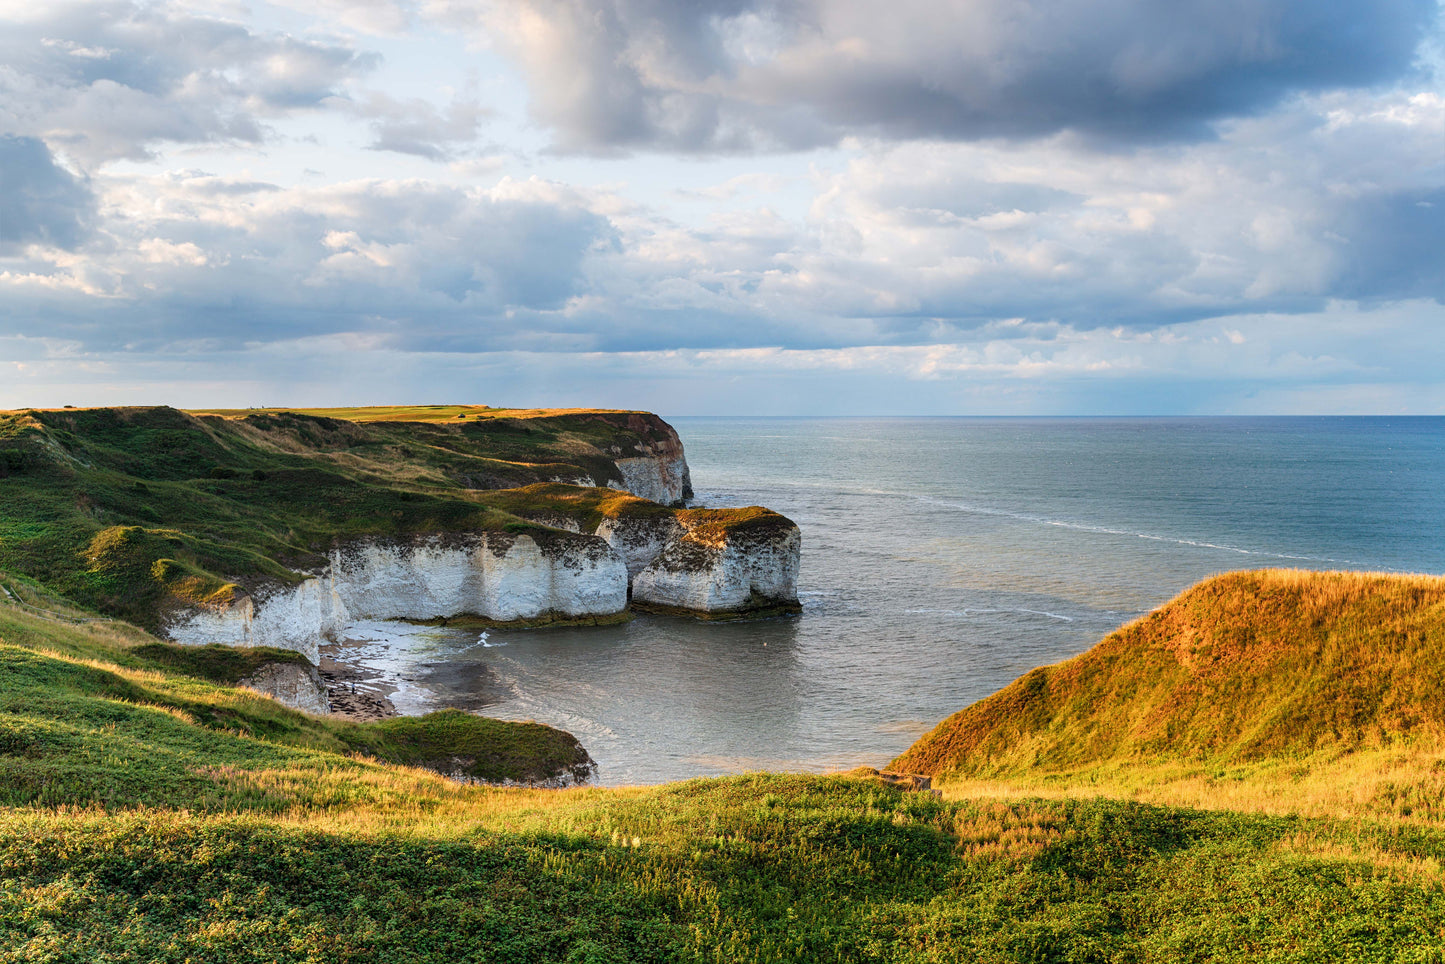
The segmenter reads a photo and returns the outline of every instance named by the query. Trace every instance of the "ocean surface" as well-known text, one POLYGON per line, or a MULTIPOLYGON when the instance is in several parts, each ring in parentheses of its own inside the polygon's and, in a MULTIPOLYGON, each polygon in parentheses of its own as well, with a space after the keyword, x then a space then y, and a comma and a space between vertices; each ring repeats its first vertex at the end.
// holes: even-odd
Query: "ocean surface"
POLYGON ((369 622, 352 626, 345 657, 375 670, 406 715, 453 705, 508 719, 533 719, 574 732, 598 762, 600 784, 648 783, 757 769, 821 771, 885 763, 940 720, 1037 666, 1077 655, 1110 631, 1212 573, 1260 566, 1445 573, 1445 418, 1022 419, 842 419, 672 418, 684 442, 699 503, 711 506, 767 505, 794 519, 802 530, 801 617, 731 624, 645 616, 616 627, 486 632, 369 622))

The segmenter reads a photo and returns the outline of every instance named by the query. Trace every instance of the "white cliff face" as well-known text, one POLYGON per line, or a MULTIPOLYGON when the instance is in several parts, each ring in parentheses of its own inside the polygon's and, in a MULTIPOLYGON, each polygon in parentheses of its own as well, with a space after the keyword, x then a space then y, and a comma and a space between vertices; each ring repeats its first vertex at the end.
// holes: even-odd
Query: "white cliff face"
POLYGON ((604 519, 594 533, 605 540, 626 565, 630 581, 657 559, 667 545, 681 538, 687 530, 672 516, 622 516, 604 519))
POLYGON ((614 463, 623 477, 622 483, 609 482, 608 487, 626 491, 643 498, 664 505, 672 505, 681 503, 692 494, 689 469, 680 450, 678 454, 661 454, 638 457, 614 459, 614 463))
POLYGON ((217 644, 238 647, 270 646, 300 652, 315 665, 319 660, 319 639, 340 630, 352 617, 328 578, 311 578, 295 586, 273 590, 262 597, 242 596, 224 610, 191 610, 171 622, 166 633, 175 642, 194 645, 217 644))
POLYGON ((529 535, 480 534, 466 537, 443 536, 411 541, 366 541, 332 552, 331 573, 340 597, 354 617, 427 619, 467 614, 498 620, 532 619, 555 613, 570 617, 616 614, 626 608, 626 566, 603 541, 585 536, 558 536, 546 551, 529 535))
POLYGON ((713 544, 686 538, 672 542, 633 580, 633 599, 639 602, 710 613, 776 606, 792 607, 797 605, 796 582, 800 559, 801 536, 796 526, 790 526, 759 536, 745 534, 713 544))
POLYGON ((193 610, 172 622, 167 632, 174 641, 191 644, 219 643, 234 646, 270 646, 297 651, 317 663, 320 638, 334 634, 355 618, 435 618, 467 614, 503 621, 558 615, 568 617, 607 616, 626 609, 628 576, 626 564, 603 540, 593 537, 556 533, 543 548, 531 536, 485 533, 400 540, 363 540, 333 551, 327 571, 294 587, 274 591, 262 599, 243 597, 225 611, 193 610))

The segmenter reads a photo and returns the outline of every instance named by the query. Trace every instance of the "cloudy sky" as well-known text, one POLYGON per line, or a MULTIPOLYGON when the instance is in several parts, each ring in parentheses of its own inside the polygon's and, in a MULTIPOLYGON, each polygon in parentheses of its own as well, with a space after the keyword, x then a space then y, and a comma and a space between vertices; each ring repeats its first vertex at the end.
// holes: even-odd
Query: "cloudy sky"
POLYGON ((1445 413, 1445 15, 1437 0, 196 0, 152 3, 0 0, 0 406, 80 404, 270 405, 422 402, 639 407, 671 414, 960 414, 1445 413))

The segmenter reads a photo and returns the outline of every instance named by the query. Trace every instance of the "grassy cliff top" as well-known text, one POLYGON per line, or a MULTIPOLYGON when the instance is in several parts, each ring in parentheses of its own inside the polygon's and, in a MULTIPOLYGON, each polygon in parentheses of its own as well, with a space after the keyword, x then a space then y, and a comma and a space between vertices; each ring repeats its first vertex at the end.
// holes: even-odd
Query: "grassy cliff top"
POLYGON ((271 410, 205 416, 161 408, 27 410, 0 414, 0 568, 31 576, 83 606, 157 628, 166 605, 224 603, 236 593, 294 580, 320 565, 333 543, 359 537, 474 531, 527 532, 550 539, 556 535, 515 509, 551 502, 578 517, 597 518, 604 502, 629 502, 629 513, 670 511, 603 488, 591 496, 550 480, 590 480, 598 486, 622 484, 618 458, 681 456, 677 434, 657 416, 634 412, 475 409, 481 416, 439 418, 451 410, 422 407, 364 410, 359 420, 271 410), (519 499, 504 491, 545 481, 547 486, 519 499), (427 410, 439 416, 430 422, 411 417, 427 410))
MULTIPOLYGON (((246 418, 260 415, 293 414, 361 422, 384 421, 425 422, 442 422, 460 418, 544 418, 601 415, 651 415, 637 410, 586 408, 502 408, 484 405, 386 405, 382 406, 314 407, 217 408, 181 410, 188 414, 198 416, 216 416, 226 418, 246 418)), ((80 407, 65 407, 0 410, 0 416, 13 416, 29 412, 42 413, 90 412, 115 410, 115 406, 80 407)), ((138 410, 160 406, 133 406, 138 410)))
POLYGON ((1069 661, 1038 669, 943 721, 894 762, 894 768, 933 774, 979 791, 985 784, 1022 792, 1135 791, 1147 784, 1176 783, 1180 798, 1199 804, 1256 797, 1275 809, 1299 808, 1316 797, 1321 807, 1445 814, 1445 577, 1270 570, 1226 574, 1201 582, 1162 607, 1114 632, 1087 652, 1069 661), (1364 783, 1356 779, 1365 770, 1377 775, 1364 783))
POLYGON ((203 416, 209 415, 227 418, 243 418, 268 414, 294 414, 359 422, 393 421, 402 422, 443 422, 471 418, 507 418, 516 419, 565 418, 598 415, 646 415, 650 414, 629 410, 578 408, 556 409, 524 409, 498 408, 482 405, 395 405, 381 406, 314 408, 214 409, 186 410, 188 414, 203 416))

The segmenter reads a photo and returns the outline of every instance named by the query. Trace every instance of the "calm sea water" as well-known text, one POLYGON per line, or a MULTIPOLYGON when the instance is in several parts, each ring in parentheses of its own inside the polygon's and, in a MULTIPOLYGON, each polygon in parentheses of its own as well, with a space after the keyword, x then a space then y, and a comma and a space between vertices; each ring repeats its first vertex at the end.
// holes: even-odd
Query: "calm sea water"
POLYGON ((1039 665, 1076 655, 1123 622, 1152 609, 1200 578, 1225 570, 1280 566, 1445 573, 1445 418, 1127 419, 677 419, 700 502, 711 506, 764 504, 792 517, 803 531, 800 618, 732 624, 644 616, 620 627, 480 633, 373 623, 352 627, 361 644, 349 651, 397 687, 391 699, 406 714, 453 704, 509 719, 534 719, 572 731, 598 760, 600 783, 646 783, 759 768, 815 771, 885 763, 939 720, 1039 665))

